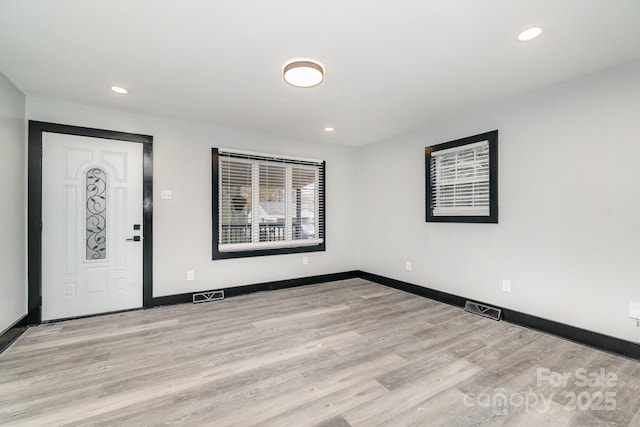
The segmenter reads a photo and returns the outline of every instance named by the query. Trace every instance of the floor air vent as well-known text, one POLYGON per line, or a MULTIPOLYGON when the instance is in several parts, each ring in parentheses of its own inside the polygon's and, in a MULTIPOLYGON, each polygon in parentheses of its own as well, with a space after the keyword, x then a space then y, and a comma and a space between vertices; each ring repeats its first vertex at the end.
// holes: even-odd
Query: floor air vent
POLYGON ((481 315, 497 321, 501 319, 501 310, 497 308, 470 301, 466 301, 465 306, 465 310, 469 312, 481 315))
POLYGON ((224 299, 224 290, 217 290, 215 291, 210 291, 195 293, 193 295, 193 304, 198 303, 214 301, 224 299))

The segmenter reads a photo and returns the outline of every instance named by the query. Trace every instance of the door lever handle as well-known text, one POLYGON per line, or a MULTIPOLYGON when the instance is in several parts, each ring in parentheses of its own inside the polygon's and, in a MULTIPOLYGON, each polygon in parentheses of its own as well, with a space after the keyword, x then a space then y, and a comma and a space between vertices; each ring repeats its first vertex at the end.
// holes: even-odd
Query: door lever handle
POLYGON ((134 236, 131 238, 127 238, 126 241, 134 241, 136 242, 141 240, 141 237, 139 236, 134 236))

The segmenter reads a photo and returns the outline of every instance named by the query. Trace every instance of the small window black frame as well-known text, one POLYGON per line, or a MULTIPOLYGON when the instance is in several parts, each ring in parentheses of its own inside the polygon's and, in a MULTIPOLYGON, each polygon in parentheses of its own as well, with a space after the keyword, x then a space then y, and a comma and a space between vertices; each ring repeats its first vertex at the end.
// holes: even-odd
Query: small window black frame
POLYGON ((492 131, 439 144, 425 147, 426 193, 426 222, 480 223, 498 223, 498 130, 492 131), (441 150, 463 146, 482 141, 489 141, 489 215, 467 215, 463 216, 455 215, 434 215, 432 205, 432 195, 434 190, 431 185, 431 177, 430 162, 433 153, 441 150))
MULTIPOLYGON (((240 258, 287 254, 315 252, 326 251, 326 182, 325 178, 326 168, 326 162, 323 162, 320 180, 323 184, 319 190, 320 204, 320 226, 322 243, 316 245, 287 247, 268 249, 261 249, 241 251, 219 251, 219 172, 219 148, 212 148, 211 154, 212 172, 212 259, 215 260, 240 258)), ((273 155, 274 159, 279 156, 273 155)))

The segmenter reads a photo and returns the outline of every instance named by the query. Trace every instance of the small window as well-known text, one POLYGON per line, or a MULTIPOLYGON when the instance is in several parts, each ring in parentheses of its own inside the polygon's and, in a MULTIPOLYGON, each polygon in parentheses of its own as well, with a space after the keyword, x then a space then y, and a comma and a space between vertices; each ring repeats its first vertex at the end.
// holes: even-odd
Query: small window
POLYGON ((497 184, 498 162, 497 146, 498 142, 498 130, 493 131, 425 148, 426 166, 426 222, 467 222, 498 223, 498 188, 497 184))
POLYGON ((324 233, 324 185, 325 163, 319 160, 299 159, 241 152, 213 148, 212 153, 213 185, 213 259, 219 259, 325 250, 324 233))
POLYGON ((86 174, 86 233, 86 260, 102 260, 106 259, 107 246, 106 235, 106 205, 107 201, 106 194, 106 175, 105 171, 99 168, 90 168, 86 174))

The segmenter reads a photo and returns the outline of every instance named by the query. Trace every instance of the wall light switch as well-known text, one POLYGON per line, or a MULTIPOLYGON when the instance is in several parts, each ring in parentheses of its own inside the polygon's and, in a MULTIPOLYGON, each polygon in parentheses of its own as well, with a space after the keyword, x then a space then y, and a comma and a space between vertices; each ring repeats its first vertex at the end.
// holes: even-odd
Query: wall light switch
POLYGON ((405 264, 405 267, 406 271, 411 271, 412 269, 412 263, 409 261, 408 260, 405 264))
POLYGON ((194 271, 190 270, 188 271, 187 272, 187 280, 190 281, 196 280, 195 279, 194 271))
POLYGON ((629 316, 632 318, 636 319, 640 319, 640 302, 633 301, 629 301, 629 316))
POLYGON ((503 279, 502 282, 502 291, 507 292, 511 292, 511 281, 507 279, 503 279))
POLYGON ((165 200, 169 200, 172 198, 172 194, 171 190, 161 190, 161 199, 165 200))
POLYGON ((302 263, 303 265, 307 265, 308 263, 308 257, 306 256, 305 255, 302 259, 302 263))

